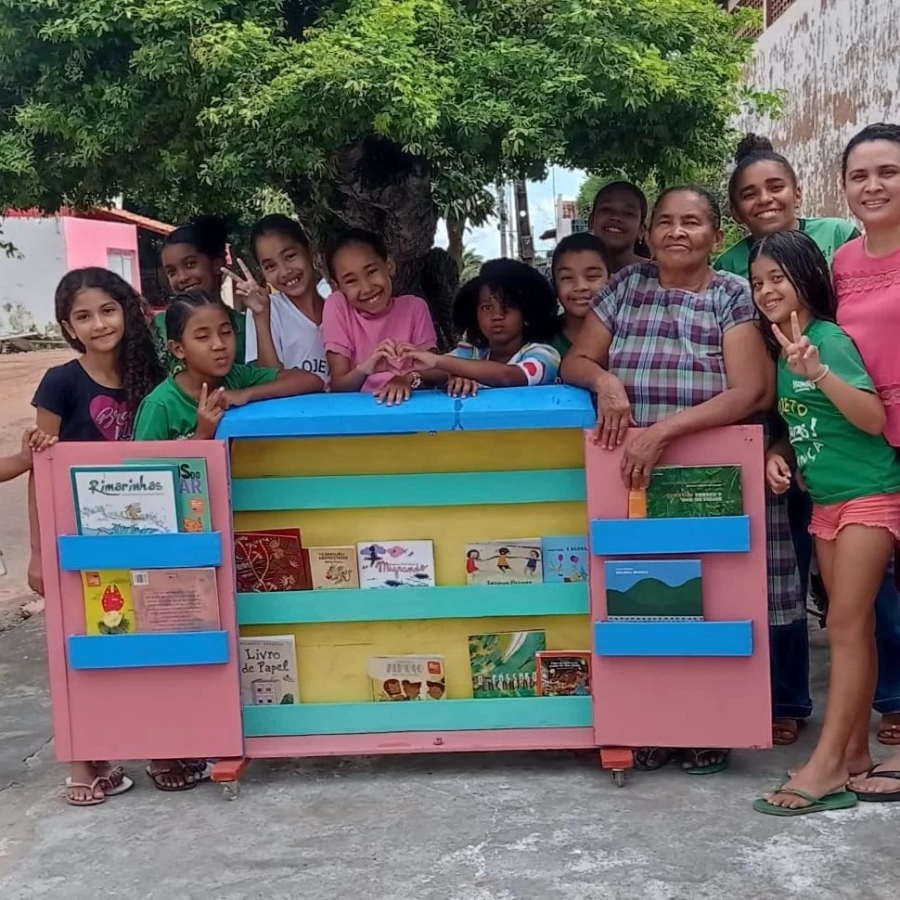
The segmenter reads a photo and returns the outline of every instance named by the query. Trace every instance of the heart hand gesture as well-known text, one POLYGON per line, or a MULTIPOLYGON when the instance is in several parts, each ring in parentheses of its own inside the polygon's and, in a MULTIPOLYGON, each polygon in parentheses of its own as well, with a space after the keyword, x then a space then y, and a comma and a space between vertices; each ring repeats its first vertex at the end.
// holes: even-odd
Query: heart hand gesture
POLYGON ((793 312, 791 316, 791 325, 792 339, 788 339, 776 323, 772 325, 773 332, 782 349, 783 355, 791 372, 798 376, 816 383, 828 371, 820 360, 818 348, 810 342, 809 338, 803 335, 797 313, 793 312))
POLYGON ((242 271, 243 277, 224 267, 221 272, 234 282, 236 294, 243 300, 245 305, 255 315, 261 315, 269 309, 270 298, 267 288, 263 285, 259 284, 243 260, 239 258, 237 262, 242 271))

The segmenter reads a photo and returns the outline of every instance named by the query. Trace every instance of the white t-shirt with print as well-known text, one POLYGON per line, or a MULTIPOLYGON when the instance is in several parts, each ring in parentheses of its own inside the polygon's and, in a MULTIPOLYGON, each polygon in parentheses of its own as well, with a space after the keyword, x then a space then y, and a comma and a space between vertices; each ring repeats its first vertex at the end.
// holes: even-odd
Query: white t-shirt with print
MULTIPOLYGON (((270 297, 270 322, 273 341, 277 355, 285 368, 295 368, 318 375, 328 382, 330 377, 320 326, 312 321, 281 293, 273 293, 270 297)), ((258 349, 256 325, 252 311, 246 310, 246 364, 256 362, 258 358, 258 349)))

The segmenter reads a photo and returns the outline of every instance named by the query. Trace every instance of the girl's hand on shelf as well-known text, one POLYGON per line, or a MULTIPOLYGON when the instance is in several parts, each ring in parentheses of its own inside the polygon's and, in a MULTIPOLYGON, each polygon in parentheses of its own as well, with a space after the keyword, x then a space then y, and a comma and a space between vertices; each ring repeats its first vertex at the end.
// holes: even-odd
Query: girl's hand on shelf
POLYGON ((410 344, 403 343, 396 346, 397 354, 402 360, 413 362, 416 369, 430 369, 439 368, 440 356, 432 351, 420 349, 410 344))
POLYGON ((412 375, 396 375, 374 394, 377 403, 383 403, 388 406, 398 405, 403 402, 410 399, 412 388, 412 375))
POLYGON ((234 390, 220 389, 221 393, 219 403, 223 411, 227 410, 233 407, 239 407, 245 405, 249 402, 249 396, 245 390, 238 389, 234 390))
POLYGON ((791 330, 792 338, 788 339, 776 323, 771 326, 775 336, 782 348, 782 353, 791 372, 799 377, 815 382, 819 381, 828 371, 820 360, 818 348, 810 342, 809 338, 803 335, 797 313, 793 312, 791 316, 791 330))
POLYGON ((785 493, 791 487, 792 476, 790 468, 784 457, 777 453, 768 453, 766 459, 765 471, 767 483, 773 494, 780 495, 785 493))
POLYGON ((392 340, 385 340, 378 344, 374 349, 369 358, 358 364, 357 369, 368 376, 387 370, 389 361, 397 359, 397 351, 395 342, 392 340))
POLYGON ((201 388, 197 414, 198 421, 194 436, 200 439, 214 440, 217 427, 224 414, 223 397, 225 393, 224 389, 220 387, 209 393, 207 384, 205 382, 201 388))
POLYGON ((456 376, 452 376, 448 379, 447 386, 447 392, 449 396, 463 398, 476 395, 478 391, 478 383, 471 379, 456 376))
POLYGON ((243 300, 245 305, 256 316, 266 313, 270 307, 270 298, 267 288, 256 280, 243 260, 239 258, 237 262, 242 271, 243 276, 237 274, 228 269, 223 267, 222 272, 234 282, 236 294, 243 300))

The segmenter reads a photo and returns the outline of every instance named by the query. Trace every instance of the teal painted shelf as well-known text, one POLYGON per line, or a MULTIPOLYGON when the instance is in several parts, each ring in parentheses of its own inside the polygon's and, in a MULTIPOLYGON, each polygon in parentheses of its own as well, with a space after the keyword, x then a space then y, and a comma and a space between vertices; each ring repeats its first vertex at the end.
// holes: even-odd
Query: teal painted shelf
POLYGON ((390 589, 323 590, 294 592, 244 593, 237 595, 237 617, 239 625, 272 625, 344 622, 420 620, 501 616, 586 615, 590 612, 587 582, 525 585, 417 587, 390 589))
POLYGON ((515 471, 304 477, 237 479, 232 483, 232 503, 234 511, 259 511, 325 509, 465 506, 551 502, 584 502, 586 494, 584 468, 515 471))
POLYGON ((330 704, 302 703, 294 705, 243 706, 244 737, 337 735, 432 731, 464 731, 588 727, 592 724, 591 697, 539 697, 533 698, 449 700, 400 703, 378 702, 330 704))

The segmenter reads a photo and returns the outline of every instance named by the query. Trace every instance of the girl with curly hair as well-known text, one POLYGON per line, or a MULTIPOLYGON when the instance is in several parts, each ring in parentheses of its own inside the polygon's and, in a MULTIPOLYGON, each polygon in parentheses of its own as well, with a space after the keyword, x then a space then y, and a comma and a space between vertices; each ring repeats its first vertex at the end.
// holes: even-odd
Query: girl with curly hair
MULTIPOLYGON (((76 360, 47 370, 31 402, 36 409, 36 427, 48 436, 64 441, 131 440, 135 413, 142 400, 164 377, 138 293, 118 275, 97 266, 67 272, 57 287, 55 298, 56 317, 66 341, 80 354, 76 360)), ((67 801, 76 806, 96 805, 129 789, 133 784, 121 768, 104 761, 74 761, 67 784, 67 801)), ((28 583, 37 593, 44 593, 34 494, 30 492, 32 551, 28 583)))

